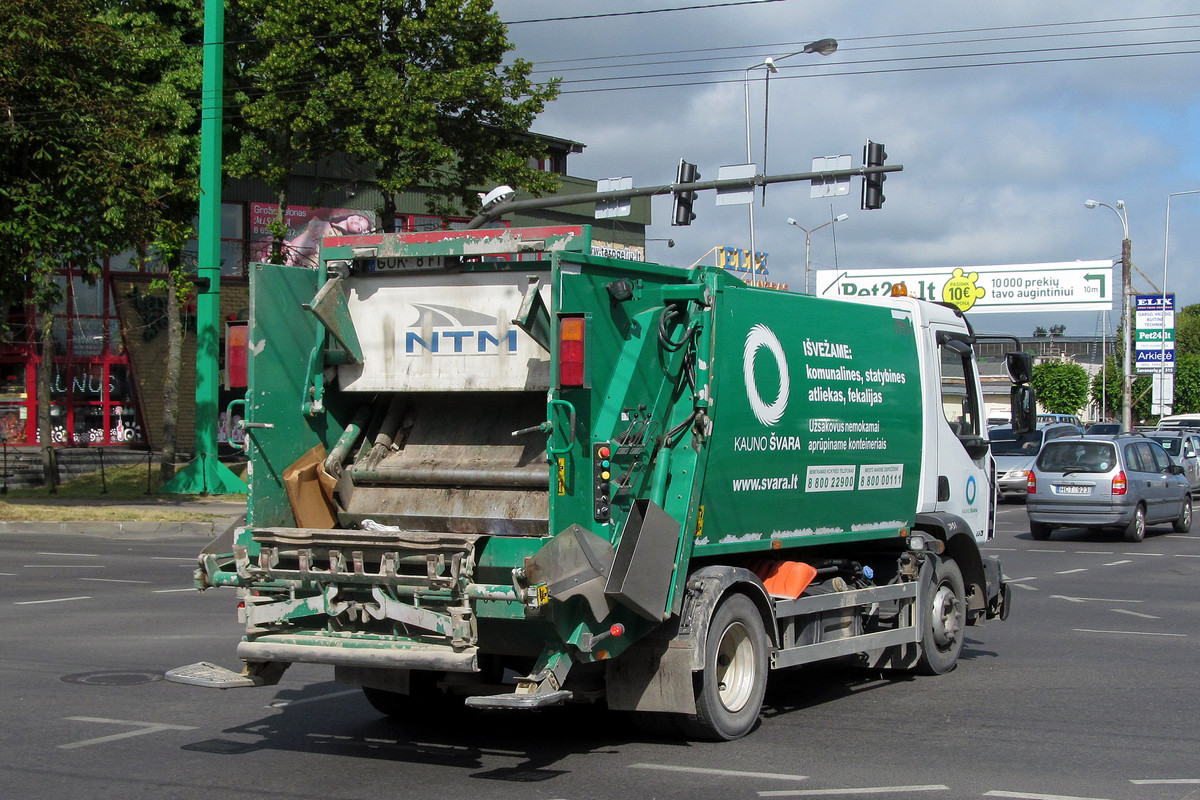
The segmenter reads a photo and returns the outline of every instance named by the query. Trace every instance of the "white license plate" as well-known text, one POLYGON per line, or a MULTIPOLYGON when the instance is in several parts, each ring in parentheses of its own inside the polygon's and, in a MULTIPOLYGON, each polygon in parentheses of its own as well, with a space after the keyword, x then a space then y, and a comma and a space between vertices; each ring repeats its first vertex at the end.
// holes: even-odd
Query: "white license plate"
POLYGON ((1056 494, 1085 495, 1090 494, 1090 486, 1072 485, 1060 485, 1054 487, 1056 494))
POLYGON ((444 256, 410 256, 408 257, 380 257, 372 260, 368 265, 368 271, 410 271, 439 270, 444 267, 444 256))

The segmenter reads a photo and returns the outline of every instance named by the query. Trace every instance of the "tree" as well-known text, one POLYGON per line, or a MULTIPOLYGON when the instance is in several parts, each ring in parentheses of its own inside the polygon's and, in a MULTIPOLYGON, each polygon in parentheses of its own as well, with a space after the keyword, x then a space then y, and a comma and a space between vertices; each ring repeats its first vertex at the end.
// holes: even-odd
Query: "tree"
POLYGON ((167 293, 167 358, 162 379, 163 405, 163 427, 159 439, 161 443, 160 474, 164 483, 172 477, 178 442, 179 386, 182 367, 183 326, 180 313, 194 287, 191 279, 195 265, 184 257, 187 241, 194 236, 193 223, 198 207, 199 133, 200 115, 195 100, 201 87, 201 44, 203 40, 203 6, 189 0, 124 0, 106 3, 98 17, 138 45, 138 69, 143 81, 154 90, 144 99, 157 113, 152 116, 158 123, 151 133, 168 143, 153 166, 168 178, 149 235, 150 251, 141 258, 143 265, 154 265, 164 276, 151 282, 149 289, 167 293))
POLYGON ((1178 354, 1188 353, 1200 356, 1200 304, 1192 304, 1179 310, 1175 318, 1175 328, 1176 348, 1178 354))
POLYGON ((228 18, 251 25, 254 33, 226 38, 244 40, 233 49, 240 138, 226 162, 231 175, 260 177, 275 189, 280 211, 273 225, 272 261, 281 262, 290 179, 296 167, 343 152, 374 174, 384 197, 381 217, 385 230, 393 227, 396 193, 418 187, 426 193, 430 212, 444 216, 477 205, 476 191, 490 181, 501 180, 539 192, 555 188, 555 176, 529 167, 530 157, 541 154, 537 141, 526 132, 556 90, 555 85, 539 86, 528 80, 532 65, 519 59, 505 66, 501 61, 511 46, 489 0, 351 0, 333 5, 322 0, 232 0, 228 18))
MULTIPOLYGON (((52 443, 50 389, 53 366, 53 328, 55 309, 64 297, 55 272, 70 263, 86 278, 95 278, 102 258, 136 247, 149 236, 170 181, 157 166, 172 159, 172 142, 159 132, 171 126, 151 100, 157 87, 141 69, 141 46, 95 16, 97 4, 83 0, 62 0, 48 5, 21 0, 0 0, 0 18, 4 32, 0 41, 0 116, 0 252, 5 253, 6 269, 23 276, 20 302, 28 298, 40 317, 41 364, 37 381, 38 425, 47 485, 53 491, 57 482, 57 459, 52 443)), ((13 281, 3 284, 12 302, 13 281)))
MULTIPOLYGON (((1112 416, 1119 416, 1122 409, 1122 378, 1123 372, 1113 356, 1109 356, 1103 374, 1099 373, 1093 376, 1091 383, 1091 397, 1112 416), (1103 396, 1102 382, 1108 395, 1103 396)), ((1131 385, 1131 393, 1133 405, 1131 418, 1135 421, 1145 419, 1150 416, 1152 402, 1151 393, 1151 380, 1149 375, 1139 375, 1134 378, 1131 385)))
POLYGON ((1035 328, 1033 335, 1035 337, 1047 337, 1047 329, 1041 326, 1035 328))
POLYGON ((1070 361, 1055 360, 1042 362, 1034 367, 1031 383, 1040 402, 1047 411, 1054 413, 1076 414, 1088 401, 1088 379, 1087 372, 1082 366, 1070 361))
POLYGON ((1187 353, 1177 353, 1174 381, 1174 402, 1173 413, 1195 413, 1200 412, 1200 354, 1191 352, 1187 353))

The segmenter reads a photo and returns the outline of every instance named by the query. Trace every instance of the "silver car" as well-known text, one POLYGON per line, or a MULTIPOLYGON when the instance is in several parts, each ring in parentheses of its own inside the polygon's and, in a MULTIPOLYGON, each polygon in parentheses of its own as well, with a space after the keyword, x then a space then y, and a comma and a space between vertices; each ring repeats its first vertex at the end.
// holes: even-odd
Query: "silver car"
POLYGON ((1028 480, 1026 509, 1029 517, 1031 535, 1043 541, 1057 527, 1114 528, 1122 530, 1126 541, 1140 542, 1148 525, 1170 522, 1176 532, 1187 532, 1191 528, 1192 512, 1191 488, 1182 467, 1173 463, 1164 449, 1156 442, 1137 434, 1124 434, 1110 439, 1077 437, 1058 439, 1046 443, 1035 461, 1028 480))
POLYGON ((1072 424, 1054 423, 1040 423, 1036 429, 1024 434, 1014 434, 1011 426, 995 427, 989 430, 989 444, 996 466, 996 483, 999 497, 1002 502, 1010 499, 1017 500, 1025 498, 1029 471, 1044 442, 1061 437, 1078 435, 1081 430, 1072 424))
POLYGON ((1173 462, 1183 467, 1193 492, 1200 488, 1200 435, 1180 430, 1170 431, 1159 430, 1145 433, 1147 437, 1159 443, 1168 454, 1173 462))

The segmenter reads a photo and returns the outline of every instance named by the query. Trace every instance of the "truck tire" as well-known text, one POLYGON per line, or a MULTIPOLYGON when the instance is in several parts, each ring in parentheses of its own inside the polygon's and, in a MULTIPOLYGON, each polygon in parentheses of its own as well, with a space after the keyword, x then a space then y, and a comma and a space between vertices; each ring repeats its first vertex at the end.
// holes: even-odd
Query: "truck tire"
POLYGON ((414 671, 410 678, 410 692, 406 694, 366 686, 362 687, 365 698, 375 710, 391 718, 402 720, 429 720, 432 713, 447 714, 464 709, 463 697, 442 692, 436 685, 436 673, 431 673, 414 671))
POLYGON ((764 696, 768 669, 768 639, 760 613, 752 600, 742 594, 732 594, 724 600, 714 613, 709 626, 703 670, 695 674, 697 714, 684 717, 684 730, 690 737, 717 741, 727 741, 739 738, 750 732, 758 720, 764 696))
POLYGON ((954 560, 939 558, 936 563, 932 582, 929 588, 926 607, 921 610, 922 635, 920 645, 921 653, 916 668, 919 673, 927 675, 944 674, 954 669, 963 646, 966 619, 965 586, 960 568, 954 560))
POLYGON ((1143 541, 1145 533, 1146 523, 1146 512, 1144 507, 1139 504, 1135 510, 1134 516, 1125 528, 1123 532, 1124 540, 1131 543, 1137 543, 1143 541))
POLYGON ((1184 498, 1179 517, 1173 523, 1173 531, 1177 533, 1185 533, 1189 532, 1192 524, 1192 503, 1190 495, 1184 498))

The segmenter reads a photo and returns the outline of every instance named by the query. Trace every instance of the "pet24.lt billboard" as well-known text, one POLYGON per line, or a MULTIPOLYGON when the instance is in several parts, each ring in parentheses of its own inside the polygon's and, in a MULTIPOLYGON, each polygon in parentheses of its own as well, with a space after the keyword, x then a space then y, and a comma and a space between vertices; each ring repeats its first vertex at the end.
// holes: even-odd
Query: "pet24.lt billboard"
POLYGON ((890 295, 894 286, 903 283, 909 295, 953 304, 962 310, 977 313, 1005 313, 1019 311, 1095 311, 1110 310, 1119 287, 1113 285, 1113 270, 1111 261, 1076 261, 1018 265, 897 269, 817 270, 816 294, 821 297, 840 298, 890 295))

